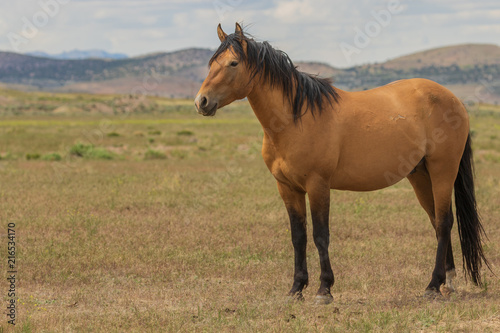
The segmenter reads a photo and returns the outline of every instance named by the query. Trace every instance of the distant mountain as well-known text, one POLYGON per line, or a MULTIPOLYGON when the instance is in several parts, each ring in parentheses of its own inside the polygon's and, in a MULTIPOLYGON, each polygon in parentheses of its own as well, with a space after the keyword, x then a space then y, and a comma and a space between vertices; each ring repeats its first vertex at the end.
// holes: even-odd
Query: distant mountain
POLYGON ((128 58, 128 55, 120 53, 109 53, 103 50, 94 49, 90 50, 82 50, 74 49, 76 50, 67 51, 57 54, 49 54, 45 52, 39 51, 29 52, 24 54, 39 57, 50 58, 57 59, 71 60, 92 59, 123 59, 128 58))
MULTIPOLYGON (((208 72, 207 64, 214 51, 207 49, 192 48, 175 52, 150 54, 138 57, 119 59, 109 59, 95 58, 79 60, 56 59, 5 52, 0 52, 0 82, 17 89, 99 93, 144 94, 174 97, 192 98, 197 92, 208 72)), ((471 98, 480 102, 500 103, 500 47, 496 45, 478 44, 468 44, 433 49, 396 58, 380 64, 369 64, 343 69, 335 68, 327 64, 314 62, 296 62, 299 70, 326 77, 332 77, 336 87, 348 90, 363 90, 386 84, 396 80, 415 77, 429 78, 448 87, 461 98, 471 98)))
POLYGON ((446 86, 461 98, 476 101, 488 103, 500 103, 500 54, 500 46, 487 44, 466 44, 432 49, 396 58, 383 63, 362 65, 343 70, 335 76, 337 86, 349 90, 361 90, 383 85, 396 80, 418 77, 431 79, 446 86))
POLYGON ((500 46, 489 44, 466 44, 464 45, 459 45, 436 48, 399 57, 388 61, 382 64, 384 68, 399 69, 418 69, 431 66, 438 67, 460 66, 458 67, 481 65, 500 65, 500 46))
POLYGON ((18 87, 23 86, 27 89, 98 93, 144 93, 169 97, 191 97, 198 89, 200 84, 207 74, 207 63, 214 51, 206 49, 189 49, 168 53, 158 53, 132 58, 114 60, 108 59, 65 60, 35 57, 21 54, 6 52, 0 52, 0 81, 18 87))

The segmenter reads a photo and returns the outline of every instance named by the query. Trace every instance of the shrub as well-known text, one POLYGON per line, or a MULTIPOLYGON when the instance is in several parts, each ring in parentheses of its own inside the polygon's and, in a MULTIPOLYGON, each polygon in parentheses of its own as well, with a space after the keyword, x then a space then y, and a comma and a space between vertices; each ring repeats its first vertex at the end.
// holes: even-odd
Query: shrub
POLYGON ((29 160, 37 160, 41 157, 40 154, 36 153, 27 153, 26 155, 26 159, 29 160))
POLYGON ((84 157, 87 153, 89 150, 93 148, 93 145, 86 145, 82 143, 75 143, 70 149, 70 154, 73 155, 81 157, 84 157))
POLYGON ((51 153, 42 156, 41 159, 47 161, 61 161, 62 159, 61 155, 57 153, 51 153))
POLYGON ((177 135, 182 136, 191 136, 195 134, 191 131, 187 130, 182 130, 178 132, 177 131, 177 135))
POLYGON ((145 154, 144 159, 148 160, 159 159, 165 159, 168 157, 162 152, 151 149, 148 149, 145 154))
POLYGON ((114 132, 107 133, 107 136, 110 137, 119 137, 120 135, 119 133, 115 132, 114 132))
POLYGON ((110 160, 114 158, 114 155, 110 152, 103 148, 97 147, 91 144, 87 145, 82 143, 77 143, 70 148, 70 154, 72 155, 90 159, 101 159, 110 160))
POLYGON ((111 160, 114 158, 114 154, 103 148, 97 147, 95 147, 89 151, 86 157, 92 159, 98 159, 111 160))

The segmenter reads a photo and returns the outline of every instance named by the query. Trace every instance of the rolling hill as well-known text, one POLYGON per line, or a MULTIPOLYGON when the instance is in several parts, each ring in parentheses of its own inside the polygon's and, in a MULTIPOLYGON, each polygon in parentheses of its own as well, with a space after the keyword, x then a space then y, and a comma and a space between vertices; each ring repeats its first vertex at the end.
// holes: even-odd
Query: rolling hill
POLYGON ((438 67, 442 67, 457 66, 462 67, 478 65, 500 65, 500 46, 489 44, 465 44, 467 45, 450 46, 432 49, 396 58, 388 61, 383 64, 384 68, 399 69, 418 69, 431 66, 438 67))
MULTIPOLYGON (((73 60, 46 58, 6 52, 0 52, 0 82, 5 86, 25 90, 36 90, 68 92, 143 94, 171 97, 193 97, 208 72, 207 63, 214 51, 207 49, 192 48, 175 52, 150 54, 138 57, 122 59, 91 59, 73 60)), ((432 49, 400 57, 378 64, 369 64, 343 69, 335 68, 327 64, 312 62, 296 62, 300 70, 326 77, 334 77, 335 85, 340 88, 350 90, 362 90, 385 84, 395 80, 414 77, 425 77, 436 81, 450 88, 462 98, 474 98, 480 102, 500 103, 500 47, 496 45, 482 44, 468 44, 432 49)))
POLYGON ((363 90, 386 84, 396 80, 418 77, 431 79, 446 86, 461 98, 470 102, 480 102, 496 104, 500 104, 500 46, 488 44, 466 44, 432 49, 392 59, 380 64, 368 64, 340 70, 334 73, 335 85, 345 90, 363 90))

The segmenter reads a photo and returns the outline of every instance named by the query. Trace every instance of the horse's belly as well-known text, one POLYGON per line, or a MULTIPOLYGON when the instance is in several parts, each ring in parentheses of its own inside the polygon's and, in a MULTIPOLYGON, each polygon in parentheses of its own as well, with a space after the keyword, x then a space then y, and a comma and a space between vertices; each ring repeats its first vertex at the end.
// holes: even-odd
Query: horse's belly
POLYGON ((425 145, 424 140, 416 140, 416 142, 422 142, 422 144, 417 144, 404 140, 400 142, 386 145, 381 147, 370 147, 370 143, 366 142, 363 149, 363 153, 354 153, 356 149, 349 151, 351 152, 340 157, 340 161, 331 180, 331 188, 341 190, 364 191, 368 191, 380 189, 393 185, 409 175, 425 156, 425 145))
POLYGON ((357 175, 349 175, 337 174, 332 180, 331 185, 331 189, 357 191, 371 191, 381 189, 395 184, 407 176, 411 171, 409 171, 404 175, 396 169, 392 169, 390 170, 363 170, 357 175))

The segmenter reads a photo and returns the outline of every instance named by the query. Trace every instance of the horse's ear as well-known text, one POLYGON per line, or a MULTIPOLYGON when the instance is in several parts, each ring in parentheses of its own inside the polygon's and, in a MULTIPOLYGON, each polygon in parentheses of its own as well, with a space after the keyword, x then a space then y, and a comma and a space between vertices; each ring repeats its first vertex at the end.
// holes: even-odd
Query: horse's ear
POLYGON ((217 28, 217 33, 219 38, 221 42, 225 42, 223 41, 227 38, 227 34, 223 31, 220 22, 217 28))
POLYGON ((239 23, 237 22, 236 21, 235 28, 235 33, 241 36, 243 36, 243 30, 239 23))
POLYGON ((236 22, 235 27, 235 34, 239 36, 241 41, 241 44, 245 53, 247 52, 247 42, 245 38, 244 37, 243 29, 242 28, 238 22, 236 22))

